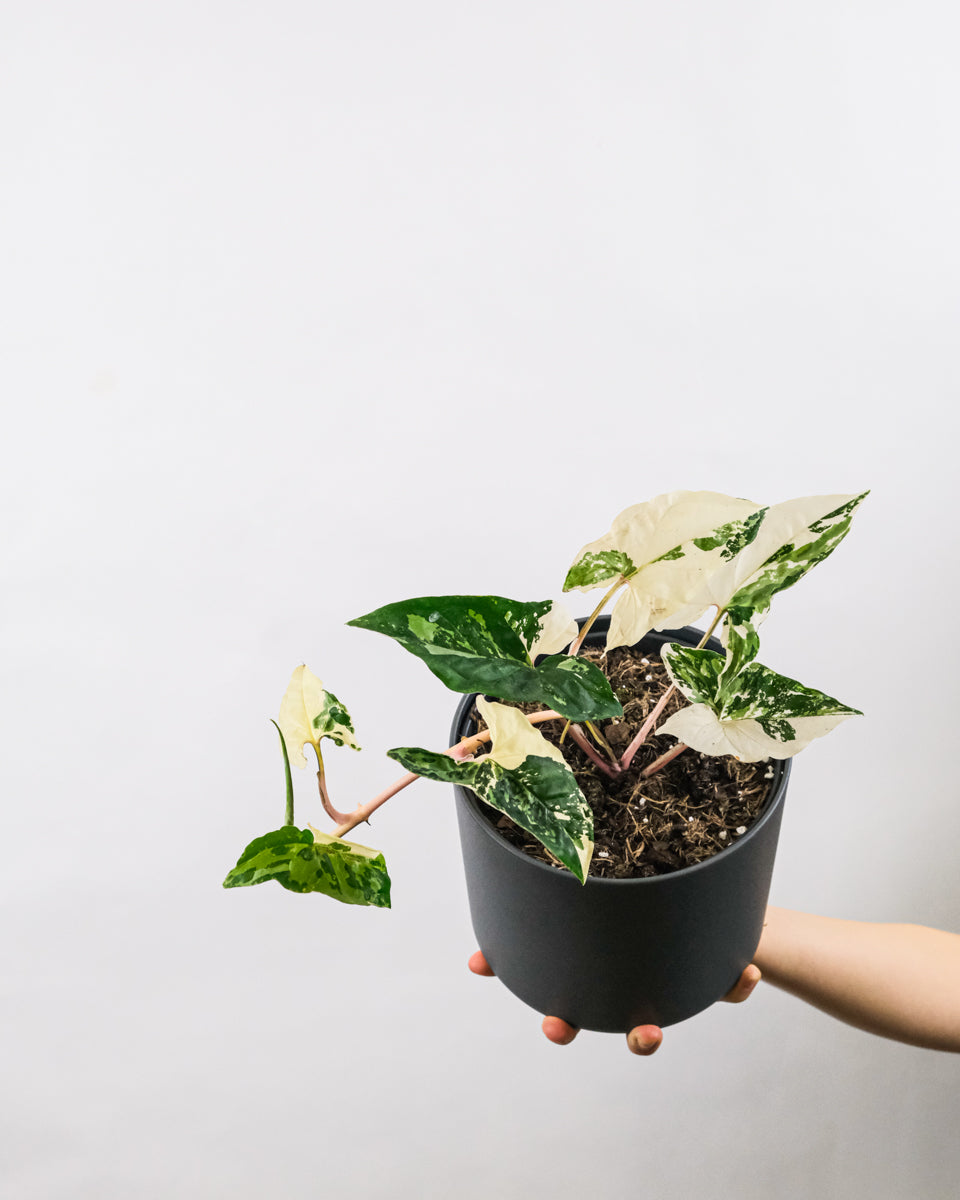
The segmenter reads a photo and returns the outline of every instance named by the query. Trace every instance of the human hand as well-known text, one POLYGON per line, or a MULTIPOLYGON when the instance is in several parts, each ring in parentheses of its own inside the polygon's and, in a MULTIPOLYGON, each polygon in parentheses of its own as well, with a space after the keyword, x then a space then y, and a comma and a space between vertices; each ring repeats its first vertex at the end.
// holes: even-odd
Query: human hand
MULTIPOLYGON (((662 1030, 654 1025, 644 1025, 633 1028, 627 1035, 627 1046, 632 1053, 643 1056, 652 1055, 660 1046, 663 1036, 662 1030)), ((749 997, 762 977, 757 965, 751 964, 745 968, 734 988, 722 999, 727 1003, 740 1003, 749 997)), ((547 1039, 557 1045, 566 1045, 573 1041, 579 1031, 576 1027, 557 1017, 547 1015, 542 1022, 542 1030, 547 1039)), ((477 950, 468 961, 469 970, 478 975, 491 977, 495 974, 487 962, 482 952, 477 950)))

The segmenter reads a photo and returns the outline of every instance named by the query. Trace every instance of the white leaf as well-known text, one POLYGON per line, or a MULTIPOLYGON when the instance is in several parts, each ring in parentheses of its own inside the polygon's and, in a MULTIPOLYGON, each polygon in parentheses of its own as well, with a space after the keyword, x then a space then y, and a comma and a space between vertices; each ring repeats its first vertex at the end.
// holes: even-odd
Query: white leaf
POLYGON ((826 734, 854 713, 845 713, 811 717, 790 718, 790 723, 796 735, 792 740, 782 741, 766 733, 758 722, 752 718, 736 719, 720 719, 707 704, 693 704, 676 712, 658 727, 657 734, 669 734, 698 752, 711 755, 731 755, 745 762, 761 761, 768 758, 781 759, 791 758, 815 739, 826 734))
MULTIPOLYGON (((648 501, 628 507, 615 518, 608 533, 583 547, 574 559, 574 567, 586 556, 612 551, 627 555, 638 570, 694 538, 703 536, 732 520, 740 519, 761 507, 749 501, 709 491, 680 491, 660 495, 648 501)), ((573 590, 588 591, 601 584, 578 586, 573 590)))
MULTIPOLYGON (((636 643, 651 629, 686 624, 700 616, 711 602, 694 603, 710 574, 724 564, 724 546, 703 550, 693 543, 760 510, 760 506, 750 501, 708 491, 679 491, 661 495, 645 503, 632 506, 617 516, 607 535, 581 548, 567 577, 576 580, 578 565, 597 561, 597 556, 613 553, 628 558, 634 569, 618 598, 612 613, 606 648, 636 643)), ((613 569, 602 578, 593 570, 590 584, 580 585, 575 582, 564 590, 589 590, 615 580, 619 572, 613 569)))
POLYGON ((651 564, 629 580, 618 596, 611 615, 606 648, 635 645, 652 629, 681 628, 698 620, 709 605, 684 603, 684 597, 691 588, 699 587, 705 571, 709 569, 705 560, 715 561, 719 552, 700 552, 695 550, 683 560, 651 564))
POLYGON ((318 748, 323 737, 329 737, 339 745, 347 745, 359 751, 350 717, 332 694, 325 691, 321 682, 304 664, 293 671, 288 687, 281 703, 278 723, 286 743, 291 762, 302 768, 307 764, 302 748, 308 743, 318 748))
POLYGON ((490 760, 510 771, 516 768, 529 756, 552 758, 565 766, 566 762, 561 751, 545 739, 520 710, 514 707, 487 700, 479 695, 476 701, 478 710, 491 733, 491 752, 474 759, 475 763, 490 760))

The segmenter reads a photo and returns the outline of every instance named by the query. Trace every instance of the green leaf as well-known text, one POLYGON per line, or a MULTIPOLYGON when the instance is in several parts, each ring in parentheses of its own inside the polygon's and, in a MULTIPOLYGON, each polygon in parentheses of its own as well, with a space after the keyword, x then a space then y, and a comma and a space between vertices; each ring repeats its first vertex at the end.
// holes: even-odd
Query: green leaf
POLYGON ((382 854, 365 846, 333 838, 316 831, 301 830, 294 826, 286 826, 251 841, 223 882, 225 888, 249 886, 272 880, 295 892, 319 892, 349 904, 390 907, 390 880, 382 854))
POLYGON ((451 689, 460 693, 477 692, 517 703, 530 702, 546 704, 573 721, 598 720, 620 715, 623 711, 603 673, 593 663, 555 653, 576 636, 576 624, 561 607, 548 600, 529 604, 498 596, 446 596, 417 598, 392 604, 347 622, 351 625, 388 635, 427 664, 432 673, 451 689), (540 653, 549 656, 534 667, 533 658, 540 653))
POLYGON ((284 763, 285 783, 285 814, 284 825, 294 825, 294 794, 290 762, 285 739, 279 724, 271 719, 278 733, 284 763))
POLYGON ((690 597, 701 588, 705 574, 723 565, 756 535, 758 504, 717 493, 680 491, 666 494, 626 509, 615 518, 608 533, 581 549, 568 573, 563 590, 588 590, 622 577, 626 580, 612 611, 606 648, 637 643, 650 629, 683 624, 699 617, 708 605, 691 608, 690 597))
POLYGON ((312 724, 318 739, 329 738, 338 746, 347 745, 356 750, 360 749, 355 740, 354 726, 347 710, 333 693, 324 691, 324 704, 313 718, 312 724))
POLYGON ((719 681, 723 671, 725 660, 724 655, 710 650, 688 647, 678 643, 667 643, 662 647, 661 656, 672 682, 689 702, 707 704, 718 711, 723 706, 719 696, 720 686, 719 681))
POLYGON ((756 662, 749 663, 734 680, 725 679, 725 656, 670 643, 663 649, 663 660, 673 681, 692 705, 674 714, 658 728, 657 733, 672 735, 696 750, 710 754, 731 754, 744 761, 791 757, 817 737, 824 735, 849 716, 863 714, 817 690, 811 689, 756 662))
POLYGON ((413 772, 438 781, 457 784, 474 791, 484 802, 507 815, 536 838, 581 881, 585 880, 593 848, 593 815, 560 751, 544 739, 519 710, 480 699, 476 702, 492 733, 492 752, 472 761, 457 762, 448 755, 417 748, 398 748, 388 751, 389 756, 413 772))
POLYGON ((303 748, 307 743, 313 745, 318 751, 322 738, 329 738, 339 746, 347 746, 359 752, 351 719, 346 709, 332 693, 325 691, 321 682, 304 664, 294 670, 281 704, 278 725, 293 762, 302 767, 307 766, 303 748))
POLYGON ((526 681, 511 695, 488 689, 487 694, 518 703, 528 700, 547 704, 563 716, 574 722, 603 720, 622 715, 622 706, 616 697, 607 678, 596 665, 581 658, 567 655, 555 655, 544 659, 534 668, 535 680, 531 683, 528 696, 526 681))
POLYGON ((547 758, 529 757, 517 768, 508 770, 491 761, 458 763, 444 755, 416 748, 394 748, 387 753, 410 771, 438 781, 457 784, 473 791, 490 806, 504 813, 537 839, 583 883, 593 847, 592 815, 570 771, 547 758))
POLYGON ((606 550, 598 552, 584 552, 568 571, 563 587, 563 591, 578 590, 590 590, 604 583, 610 582, 619 575, 629 577, 636 573, 637 567, 626 553, 615 550, 606 550))
POLYGON ((722 633, 722 640, 727 654, 722 674, 724 682, 732 681, 756 656, 759 651, 760 643, 758 627, 766 615, 767 610, 758 611, 747 606, 733 605, 727 608, 722 633))

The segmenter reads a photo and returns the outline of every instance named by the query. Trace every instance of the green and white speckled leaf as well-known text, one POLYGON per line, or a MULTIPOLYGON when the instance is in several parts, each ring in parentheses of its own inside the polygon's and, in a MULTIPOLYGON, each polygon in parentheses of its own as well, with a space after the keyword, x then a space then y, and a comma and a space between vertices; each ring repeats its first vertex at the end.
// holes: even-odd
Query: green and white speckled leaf
POLYGON ((816 738, 824 735, 845 719, 861 713, 824 694, 777 673, 757 662, 749 663, 734 680, 725 680, 725 656, 671 643, 663 648, 663 660, 674 683, 691 704, 673 715, 658 728, 657 734, 670 734, 700 752, 710 754, 731 754, 743 761, 790 758, 816 738))
MULTIPOLYGON (((697 649, 678 643, 664 643, 661 652, 662 660, 672 681, 685 699, 696 704, 706 704, 717 710, 722 709, 722 698, 720 694, 720 678, 724 670, 725 656, 707 649, 697 649)), ((657 728, 658 733, 662 731, 663 725, 657 728)))
POLYGON ((295 826, 285 826, 254 840, 248 845, 222 884, 226 888, 255 885, 272 879, 293 892, 319 892, 348 904, 373 906, 389 908, 391 883, 382 854, 367 847, 331 837, 316 830, 301 830, 295 826))
POLYGON ((612 549, 591 549, 590 546, 599 546, 604 538, 583 548, 568 572, 563 587, 564 591, 576 590, 587 591, 612 582, 619 576, 628 578, 635 574, 638 568, 631 558, 624 552, 612 549))
POLYGON ((582 547, 567 575, 563 590, 587 590, 614 583, 619 576, 626 582, 612 611, 606 647, 634 644, 651 629, 684 624, 702 614, 708 604, 691 607, 691 597, 702 588, 705 577, 743 549, 756 532, 760 507, 752 502, 712 492, 677 491, 631 507, 620 513, 605 536, 582 547))
POLYGON ((577 621, 563 605, 554 602, 548 610, 540 619, 540 629, 532 643, 527 644, 527 653, 530 660, 534 663, 539 657, 553 655, 565 649, 576 637, 579 631, 577 621))
POLYGON ((762 520, 754 538, 740 553, 705 580, 702 588, 693 600, 695 604, 716 605, 726 613, 722 638, 728 657, 724 682, 734 678, 757 654, 759 647, 758 627, 767 615, 773 596, 797 582, 814 566, 830 555, 847 534, 853 516, 868 492, 855 495, 832 495, 800 498, 773 506, 763 511, 762 520))
POLYGON ((308 743, 317 748, 324 737, 329 738, 338 745, 360 750, 349 713, 333 694, 324 690, 322 683, 304 664, 295 669, 281 704, 278 724, 293 762, 300 767, 307 766, 303 748, 308 743))
POLYGON ((560 751, 552 745, 515 709, 478 698, 477 704, 492 733, 492 752, 472 761, 458 762, 444 754, 413 747, 391 749, 387 754, 411 771, 437 781, 457 784, 471 790, 492 807, 504 813, 537 839, 581 881, 585 880, 593 849, 593 815, 560 751))
POLYGON ((513 702, 545 703, 573 721, 598 720, 620 715, 623 711, 602 671, 585 660, 555 653, 576 636, 576 624, 563 607, 549 601, 526 603, 497 596, 446 596, 416 598, 386 606, 347 623, 390 636, 422 661, 448 688, 461 693, 477 692, 513 702), (534 658, 542 653, 548 655, 534 667, 534 658))

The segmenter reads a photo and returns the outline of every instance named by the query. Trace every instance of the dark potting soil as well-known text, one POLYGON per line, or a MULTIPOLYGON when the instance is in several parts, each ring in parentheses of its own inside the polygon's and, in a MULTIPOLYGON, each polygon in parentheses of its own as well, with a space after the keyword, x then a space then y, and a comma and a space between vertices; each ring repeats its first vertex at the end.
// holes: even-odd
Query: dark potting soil
MULTIPOLYGON (((677 743, 671 736, 650 736, 637 752, 629 769, 613 779, 601 772, 568 736, 561 748, 594 814, 595 846, 589 875, 610 878, 646 877, 665 874, 703 861, 733 844, 762 813, 774 771, 770 762, 744 763, 729 756, 705 756, 688 748, 647 780, 640 777, 644 768, 677 743)), ((624 717, 599 723, 598 728, 619 758, 671 681, 658 655, 618 646, 605 655, 590 646, 581 653, 602 668, 624 708, 624 717)), ((488 818, 508 841, 535 858, 555 865, 555 861, 539 842, 504 815, 482 804, 488 818)), ((558 745, 564 722, 552 721, 538 725, 545 738, 558 745)), ((686 703, 676 690, 669 700, 657 724, 686 703)), ((521 705, 529 713, 543 706, 521 705)))

